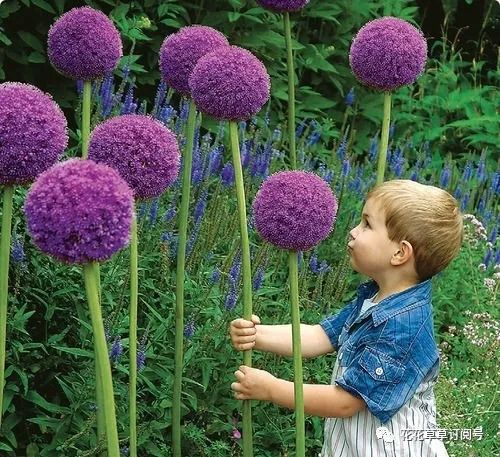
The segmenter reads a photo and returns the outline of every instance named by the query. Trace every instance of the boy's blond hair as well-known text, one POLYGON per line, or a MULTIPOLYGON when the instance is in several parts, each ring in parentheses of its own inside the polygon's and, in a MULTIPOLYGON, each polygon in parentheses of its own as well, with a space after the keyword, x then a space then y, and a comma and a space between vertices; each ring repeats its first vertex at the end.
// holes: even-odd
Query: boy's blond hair
POLYGON ((437 187, 422 184, 409 180, 391 180, 377 186, 368 193, 367 198, 372 198, 380 204, 384 212, 389 239, 398 242, 406 240, 413 246, 416 273, 421 281, 428 279, 444 269, 457 254, 460 248, 463 238, 463 219, 458 207, 456 199, 447 192, 437 187))

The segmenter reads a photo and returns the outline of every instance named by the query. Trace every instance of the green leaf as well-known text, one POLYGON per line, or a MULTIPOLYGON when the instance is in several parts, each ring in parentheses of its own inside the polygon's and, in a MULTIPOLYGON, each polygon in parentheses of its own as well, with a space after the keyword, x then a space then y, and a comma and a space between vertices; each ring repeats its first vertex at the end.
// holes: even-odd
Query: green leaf
POLYGON ((3 2, 1 6, 0 7, 0 18, 4 19, 8 17, 11 13, 18 11, 21 7, 18 1, 12 1, 10 2, 3 2))
POLYGON ((59 414, 64 413, 69 413, 70 409, 66 407, 49 402, 41 396, 37 391, 31 391, 26 395, 25 399, 33 403, 50 412, 59 414))
POLYGON ((28 61, 32 63, 45 63, 46 61, 45 56, 42 54, 38 52, 31 52, 28 57, 28 61))
POLYGON ((9 46, 13 43, 12 42, 4 33, 0 32, 0 42, 2 42, 6 45, 9 46))
POLYGON ((62 352, 68 353, 72 355, 74 355, 78 357, 83 357, 92 359, 95 357, 94 356, 93 352, 79 348, 72 348, 61 346, 54 346, 54 349, 56 349, 62 352))
POLYGON ((36 51, 43 53, 44 51, 44 47, 42 44, 41 40, 31 33, 30 32, 22 31, 18 31, 18 34, 23 41, 36 51))
POLYGON ((21 380, 24 390, 24 395, 26 395, 28 391, 28 378, 25 372, 21 370, 20 370, 16 367, 15 371, 21 380))
POLYGON ((34 443, 30 443, 27 447, 26 449, 27 457, 38 457, 39 455, 39 450, 38 446, 34 443))
POLYGON ((165 16, 169 13, 170 9, 170 5, 169 4, 165 2, 166 3, 160 3, 160 4, 157 9, 157 14, 159 19, 163 18, 165 16))
POLYGON ((31 0, 33 4, 37 5, 40 8, 50 13, 55 14, 57 13, 55 11, 49 3, 44 0, 31 0))
POLYGON ((234 12, 229 12, 227 13, 229 22, 232 23, 232 22, 236 22, 242 15, 241 13, 233 11, 234 12))
POLYGON ((65 0, 54 0, 54 2, 56 5, 59 14, 62 15, 64 11, 65 0))
POLYGON ((114 18, 121 23, 127 21, 126 16, 130 8, 130 4, 126 3, 121 3, 112 11, 110 15, 114 18))
POLYGON ((472 119, 463 119, 455 121, 451 123, 447 124, 447 127, 462 127, 477 128, 487 123, 494 123, 498 122, 498 118, 494 116, 479 116, 472 119))
POLYGON ((61 423, 60 419, 56 418, 46 417, 36 417, 34 418, 28 418, 27 421, 40 425, 43 433, 44 433, 48 430, 46 429, 53 430, 57 430, 61 423))
POLYGON ((178 28, 182 25, 178 20, 174 19, 164 19, 160 21, 160 22, 170 27, 177 28, 178 28))
POLYGON ((72 389, 63 381, 58 377, 56 377, 56 379, 59 383, 65 394, 69 402, 72 403, 74 402, 74 395, 75 391, 72 389))

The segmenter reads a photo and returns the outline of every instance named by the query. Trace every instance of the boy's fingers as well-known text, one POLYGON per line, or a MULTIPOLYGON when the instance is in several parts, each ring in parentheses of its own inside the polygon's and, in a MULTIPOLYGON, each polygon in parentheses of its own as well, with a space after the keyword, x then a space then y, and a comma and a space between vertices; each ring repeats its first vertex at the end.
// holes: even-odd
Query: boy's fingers
POLYGON ((253 348, 255 344, 255 342, 252 342, 250 343, 236 344, 235 347, 238 350, 242 351, 249 350, 253 348))
POLYGON ((237 369, 234 373, 235 376, 238 381, 241 381, 244 377, 244 375, 242 371, 238 370, 237 369))
POLYGON ((254 335, 256 334, 256 330, 253 326, 252 328, 240 328, 234 331, 234 333, 237 337, 250 336, 254 335))
POLYGON ((251 335, 247 336, 239 336, 237 340, 237 343, 240 344, 250 343, 255 342, 255 336, 251 335))
POLYGON ((250 321, 240 318, 233 320, 231 325, 237 328, 246 328, 253 327, 254 325, 254 323, 250 321))
POLYGON ((254 324, 259 324, 261 323, 260 318, 256 315, 252 315, 252 318, 251 319, 254 324))

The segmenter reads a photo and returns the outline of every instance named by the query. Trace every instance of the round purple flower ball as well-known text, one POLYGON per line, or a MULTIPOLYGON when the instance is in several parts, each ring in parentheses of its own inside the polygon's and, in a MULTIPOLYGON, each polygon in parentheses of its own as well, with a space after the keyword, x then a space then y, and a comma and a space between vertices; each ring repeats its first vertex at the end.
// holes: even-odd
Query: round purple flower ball
POLYGON ((253 213, 256 229, 262 238, 280 248, 298 251, 303 251, 311 249, 327 237, 333 227, 337 211, 337 201, 332 191, 327 183, 314 173, 302 171, 285 171, 273 174, 263 182, 257 194, 253 204, 253 213))
POLYGON ((392 91, 405 85, 412 84, 424 70, 427 56, 427 44, 422 32, 412 25, 404 20, 392 17, 384 17, 369 22, 362 27, 353 40, 350 50, 350 66, 357 79, 362 83, 377 90, 392 91))
POLYGON ((81 264, 106 260, 128 243, 132 221, 134 204, 132 191, 116 170, 103 164, 98 164, 90 160, 71 159, 57 164, 39 176, 28 193, 24 208, 29 232, 35 245, 44 252, 64 262, 81 264))
POLYGON ((166 83, 181 93, 188 94, 190 90, 189 88, 188 79, 196 64, 199 59, 206 54, 220 47, 228 47, 229 43, 225 36, 218 31, 210 27, 197 25, 182 27, 179 31, 167 37, 161 46, 159 58, 159 64, 161 73, 166 83))
POLYGON ((57 71, 68 77, 79 80, 91 80, 101 77, 115 69, 122 54, 122 44, 120 34, 110 19, 102 12, 89 7, 80 7, 72 9, 60 17, 50 28, 48 34, 48 58, 57 71))
POLYGON ((34 86, 20 83, 7 82, 0 85, 0 185, 16 185, 33 181, 37 176, 58 161, 68 144, 67 123, 66 118, 57 104, 50 95, 43 92, 34 86))
POLYGON ((199 110, 218 119, 227 120, 246 120, 257 114, 270 97, 270 78, 263 63, 248 50, 235 46, 224 48, 220 48, 200 58, 189 78, 189 84, 194 102, 199 110))
POLYGON ((133 190, 136 198, 143 199, 158 197, 174 182, 178 175, 180 166, 180 153, 176 137, 170 130, 157 120, 145 115, 130 114, 114 117, 100 124, 93 130, 89 143, 89 159, 99 163, 104 163, 116 169, 133 190))
POLYGON ((274 11, 281 12, 288 12, 297 11, 301 9, 309 3, 309 0, 257 0, 257 3, 266 8, 274 11))

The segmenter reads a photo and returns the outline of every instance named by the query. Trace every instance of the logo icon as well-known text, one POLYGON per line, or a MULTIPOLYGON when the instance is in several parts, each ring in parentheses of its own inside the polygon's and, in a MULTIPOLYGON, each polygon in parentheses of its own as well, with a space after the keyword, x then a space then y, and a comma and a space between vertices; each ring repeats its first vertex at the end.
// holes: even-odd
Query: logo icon
POLYGON ((389 431, 387 427, 381 426, 376 429, 376 435, 378 439, 383 439, 383 441, 389 443, 394 441, 394 437, 393 433, 389 431))

